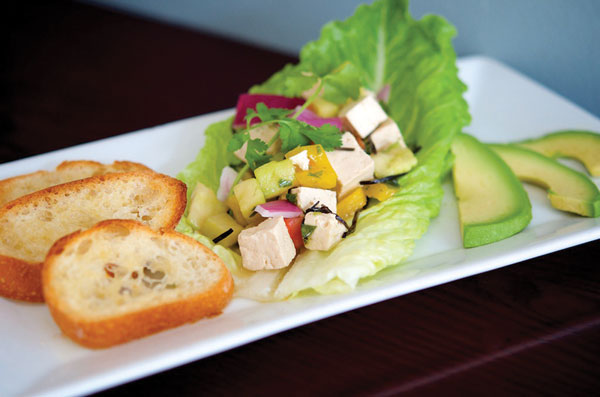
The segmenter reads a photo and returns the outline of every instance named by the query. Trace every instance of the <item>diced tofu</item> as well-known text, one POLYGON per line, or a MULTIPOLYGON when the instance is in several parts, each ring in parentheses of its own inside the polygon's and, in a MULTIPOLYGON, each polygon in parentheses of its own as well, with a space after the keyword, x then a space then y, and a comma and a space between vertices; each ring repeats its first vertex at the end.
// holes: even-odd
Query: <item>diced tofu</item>
POLYGON ((291 160, 293 164, 302 170, 307 171, 309 168, 309 160, 306 149, 293 156, 289 157, 289 160, 291 160))
POLYGON ((337 212, 337 205, 336 192, 331 190, 322 189, 306 187, 299 187, 291 190, 290 193, 296 195, 296 205, 304 211, 311 207, 319 201, 319 206, 323 205, 330 209, 333 213, 337 212))
MULTIPOLYGON (((249 130, 249 134, 251 139, 259 139, 267 143, 273 138, 279 129, 278 125, 272 123, 266 125, 249 130)), ((247 148, 247 143, 245 143, 241 148, 234 152, 234 155, 244 162, 246 162, 245 156, 247 148)), ((267 151, 267 154, 273 154, 279 151, 281 143, 278 139, 267 151)))
POLYGON ((374 167, 374 162, 368 154, 361 149, 351 132, 347 132, 342 135, 342 148, 354 148, 354 151, 336 150, 326 153, 327 157, 337 176, 337 182, 338 198, 341 198, 359 186, 360 181, 373 179, 374 167))
POLYGON ((378 125, 387 120, 388 116, 373 96, 369 95, 351 104, 342 110, 341 114, 345 125, 354 133, 362 138, 364 138, 376 129, 378 125))
POLYGON ((243 230, 238 237, 238 242, 242 257, 242 265, 247 269, 255 271, 259 270, 278 269, 288 266, 294 258, 296 254, 296 250, 293 241, 290 236, 283 217, 274 217, 264 221, 257 226, 243 230))
POLYGON ((397 142, 403 147, 406 147, 399 128, 395 122, 391 119, 388 119, 380 125, 369 137, 375 148, 376 152, 383 151, 391 145, 397 142))
POLYGON ((315 227, 311 234, 305 242, 305 248, 312 250, 318 250, 327 251, 341 240, 343 235, 348 229, 338 220, 334 214, 328 214, 316 212, 310 212, 305 216, 304 225, 314 226, 315 227))
POLYGON ((363 150, 359 144, 357 140, 353 135, 353 134, 349 132, 345 132, 342 136, 342 144, 341 148, 348 149, 363 150))
POLYGON ((366 88, 361 86, 359 90, 359 97, 362 98, 368 96, 376 97, 376 93, 366 88))

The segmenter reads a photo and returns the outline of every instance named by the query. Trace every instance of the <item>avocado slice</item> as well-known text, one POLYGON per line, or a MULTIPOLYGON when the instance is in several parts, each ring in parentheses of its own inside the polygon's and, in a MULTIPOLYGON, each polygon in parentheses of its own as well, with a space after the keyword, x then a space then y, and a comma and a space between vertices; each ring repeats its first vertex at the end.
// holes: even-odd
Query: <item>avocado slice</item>
POLYGON ((475 247, 504 239, 521 231, 528 225, 532 218, 531 205, 527 194, 519 180, 502 159, 492 150, 472 136, 465 134, 459 134, 453 141, 451 149, 455 157, 453 168, 454 189, 458 200, 459 217, 464 248, 475 247))
POLYGON ((504 145, 495 144, 489 145, 510 167, 520 180, 532 183, 547 189, 549 198, 552 206, 560 210, 571 212, 584 216, 593 217, 600 217, 600 192, 595 184, 584 174, 568 167, 553 159, 528 149, 514 145, 504 145))
POLYGON ((564 130, 548 134, 539 138, 515 143, 520 146, 525 147, 550 157, 566 157, 575 159, 581 162, 592 176, 600 176, 600 134, 589 131, 579 130, 564 130))

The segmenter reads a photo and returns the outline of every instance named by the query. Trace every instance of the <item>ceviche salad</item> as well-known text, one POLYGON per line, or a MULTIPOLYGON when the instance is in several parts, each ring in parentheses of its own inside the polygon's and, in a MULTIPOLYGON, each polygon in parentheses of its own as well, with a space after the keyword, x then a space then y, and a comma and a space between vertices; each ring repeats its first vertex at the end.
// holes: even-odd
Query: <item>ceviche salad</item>
POLYGON ((432 218, 439 213, 443 193, 442 181, 452 165, 450 146, 453 139, 470 121, 468 107, 462 95, 466 88, 457 76, 456 57, 451 41, 455 33, 454 27, 441 17, 432 14, 415 21, 408 13, 408 0, 382 0, 358 7, 352 18, 324 25, 320 38, 303 46, 297 64, 289 64, 266 81, 240 94, 235 116, 209 126, 205 132, 205 144, 196 159, 177 175, 188 187, 188 209, 177 230, 195 238, 214 250, 227 264, 234 278, 237 296, 261 300, 281 300, 305 293, 338 293, 353 289, 359 281, 387 267, 398 264, 411 255, 415 241, 424 234, 432 218))

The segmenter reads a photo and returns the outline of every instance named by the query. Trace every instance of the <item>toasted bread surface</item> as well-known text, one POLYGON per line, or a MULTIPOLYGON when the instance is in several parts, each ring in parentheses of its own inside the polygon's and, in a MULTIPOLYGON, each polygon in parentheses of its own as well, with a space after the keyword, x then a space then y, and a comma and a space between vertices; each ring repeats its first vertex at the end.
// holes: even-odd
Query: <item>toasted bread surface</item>
POLYGON ((32 302, 43 302, 43 292, 41 286, 41 271, 43 263, 31 263, 12 257, 0 255, 0 296, 2 296, 17 300, 32 302))
POLYGON ((220 313, 230 300, 233 292, 233 281, 231 275, 219 257, 196 240, 171 230, 156 231, 136 221, 124 220, 107 220, 85 231, 73 233, 58 240, 50 249, 44 263, 42 274, 44 295, 51 313, 57 324, 65 334, 78 343, 91 348, 107 347, 220 313))
POLYGON ((32 290, 32 281, 26 283, 22 276, 18 281, 13 277, 17 272, 16 267, 22 268, 28 264, 35 266, 43 261, 49 248, 61 237, 80 229, 86 229, 104 219, 129 219, 138 220, 155 229, 165 228, 172 229, 177 225, 186 205, 186 184, 168 176, 152 172, 113 173, 88 178, 54 186, 35 192, 12 201, 0 208, 0 295, 15 299, 43 302, 39 281, 32 290))
POLYGON ((55 171, 39 171, 2 180, 0 180, 0 206, 1 206, 19 197, 56 185, 103 174, 118 172, 147 171, 152 171, 147 167, 139 163, 124 161, 116 161, 111 164, 103 164, 95 161, 85 160, 78 160, 76 161, 65 161, 58 165, 55 171))

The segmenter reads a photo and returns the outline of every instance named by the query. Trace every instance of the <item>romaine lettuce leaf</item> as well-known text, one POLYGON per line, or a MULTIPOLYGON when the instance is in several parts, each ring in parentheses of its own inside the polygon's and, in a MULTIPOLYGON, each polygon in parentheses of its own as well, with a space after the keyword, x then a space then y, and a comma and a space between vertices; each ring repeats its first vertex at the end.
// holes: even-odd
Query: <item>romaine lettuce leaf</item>
POLYGON ((248 277, 244 274, 245 270, 241 265, 241 257, 234 251, 217 244, 215 244, 207 237, 201 234, 194 229, 191 223, 186 216, 183 216, 176 228, 176 231, 187 235, 195 239, 217 254, 223 261, 232 273, 235 276, 242 272, 242 277, 248 277))
POLYGON ((212 124, 205 131, 205 143, 194 161, 186 166, 183 170, 178 173, 177 178, 187 185, 187 198, 189 203, 191 194, 197 183, 200 182, 214 191, 217 192, 219 185, 221 172, 224 167, 235 161, 239 161, 227 150, 227 146, 233 134, 231 126, 232 125, 233 117, 226 120, 212 124))
MULTIPOLYGON (((308 83, 289 84, 303 71, 324 77, 346 62, 353 65, 365 87, 377 91, 389 83, 391 91, 386 111, 398 123, 408 144, 417 149, 418 166, 398 181, 401 187, 395 197, 361 212, 355 231, 329 252, 308 251, 298 256, 291 267, 265 276, 238 272, 236 281, 243 291, 242 295, 251 297, 256 290, 258 299, 283 299, 311 289, 321 293, 334 293, 354 288, 360 279, 374 274, 385 267, 397 264, 411 254, 416 240, 426 231, 430 219, 439 213, 442 195, 441 181, 451 166, 450 144, 453 138, 470 120, 467 104, 461 96, 467 87, 457 78, 456 57, 451 42, 456 30, 440 16, 427 16, 417 22, 408 14, 408 0, 385 0, 358 7, 354 15, 345 21, 328 23, 323 29, 319 39, 306 45, 300 53, 300 62, 296 65, 288 65, 263 84, 252 87, 251 92, 298 96, 308 83)), ((224 164, 214 162, 214 157, 204 158, 202 151, 195 163, 204 162, 208 176, 201 176, 199 171, 189 172, 195 178, 212 183, 224 164)), ((223 159, 223 149, 207 147, 218 142, 208 139, 203 151, 220 154, 223 159)))
POLYGON ((323 74, 317 74, 304 68, 299 65, 286 65, 282 71, 276 73, 266 82, 260 85, 256 85, 250 89, 250 93, 257 94, 276 94, 291 97, 299 97, 305 92, 315 87, 322 79, 322 90, 321 94, 324 99, 337 104, 343 104, 350 98, 354 99, 358 98, 362 84, 361 76, 359 71, 354 65, 349 62, 344 62, 336 67, 335 69, 323 74))

